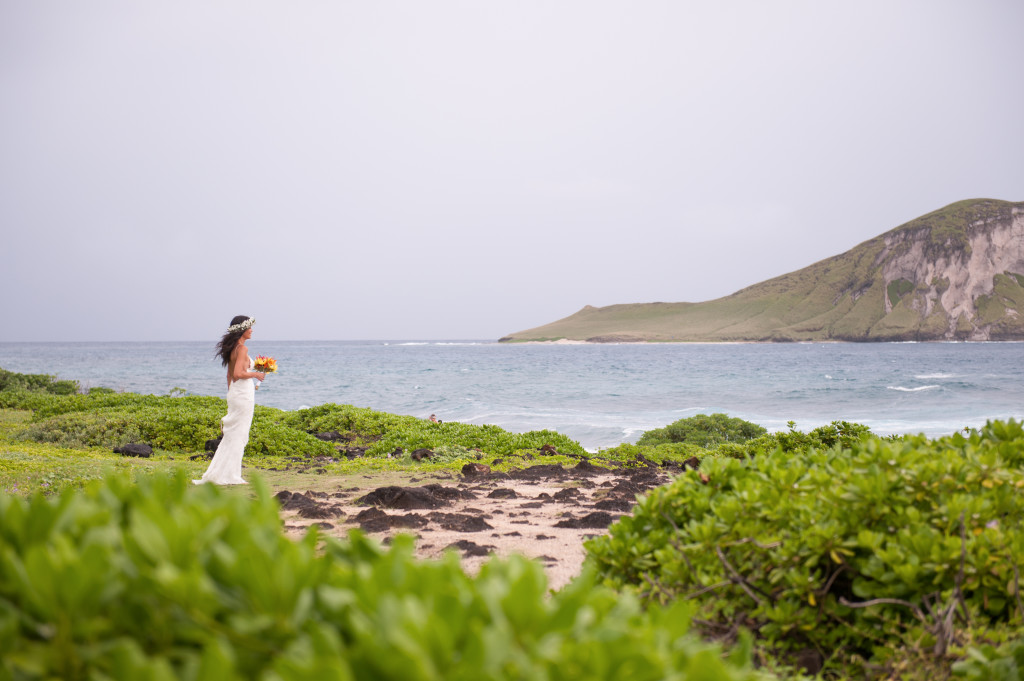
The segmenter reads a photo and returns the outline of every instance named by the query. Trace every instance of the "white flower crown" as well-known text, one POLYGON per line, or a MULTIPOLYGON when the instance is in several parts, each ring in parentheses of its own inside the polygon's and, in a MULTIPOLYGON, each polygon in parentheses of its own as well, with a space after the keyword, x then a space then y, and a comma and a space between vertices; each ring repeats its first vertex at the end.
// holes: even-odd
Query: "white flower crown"
POLYGON ((255 320, 254 318, 249 318, 244 321, 237 324, 232 325, 228 327, 228 332, 232 332, 243 331, 249 329, 254 324, 255 320))

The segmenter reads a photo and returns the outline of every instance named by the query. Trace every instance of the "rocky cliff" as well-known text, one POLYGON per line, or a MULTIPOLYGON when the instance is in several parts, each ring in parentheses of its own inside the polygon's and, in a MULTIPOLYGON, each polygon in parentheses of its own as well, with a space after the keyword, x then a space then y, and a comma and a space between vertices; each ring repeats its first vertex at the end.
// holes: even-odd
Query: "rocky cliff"
POLYGON ((654 341, 793 341, 816 340, 876 341, 911 340, 1024 340, 1024 203, 979 199, 958 202, 898 227, 841 254, 793 272, 744 289, 727 297, 702 303, 655 303, 586 307, 561 321, 506 336, 503 341, 571 339, 597 342, 654 341))
POLYGON ((887 295, 884 301, 886 316, 902 304, 925 319, 937 316, 945 323, 937 335, 945 339, 989 340, 1020 336, 1022 330, 1020 313, 1024 310, 1024 299, 1018 290, 1024 282, 1024 204, 1009 204, 1004 211, 997 206, 974 206, 983 209, 992 207, 958 229, 944 231, 928 224, 917 225, 911 224, 883 235, 884 247, 878 257, 881 277, 889 290, 909 289, 905 296, 887 295))

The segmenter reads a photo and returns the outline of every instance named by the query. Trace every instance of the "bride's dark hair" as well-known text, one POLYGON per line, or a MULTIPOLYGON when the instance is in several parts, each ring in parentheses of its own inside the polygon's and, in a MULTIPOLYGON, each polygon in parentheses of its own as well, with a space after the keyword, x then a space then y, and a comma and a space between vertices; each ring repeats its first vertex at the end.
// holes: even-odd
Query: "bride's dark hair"
MULTIPOLYGON (((221 358, 223 366, 229 366, 231 355, 246 329, 241 329, 236 331, 227 331, 217 345, 215 355, 221 358)), ((244 315, 239 315, 232 318, 229 327, 237 325, 251 318, 244 315)))

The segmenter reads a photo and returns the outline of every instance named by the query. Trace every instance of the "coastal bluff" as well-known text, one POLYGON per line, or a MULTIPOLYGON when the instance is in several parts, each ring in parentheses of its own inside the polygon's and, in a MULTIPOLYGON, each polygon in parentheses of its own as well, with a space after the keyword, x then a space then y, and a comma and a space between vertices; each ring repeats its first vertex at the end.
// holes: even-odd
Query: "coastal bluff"
POLYGON ((553 323, 504 336, 500 342, 552 341, 633 342, 960 341, 1024 341, 1024 204, 990 199, 959 201, 888 231, 845 252, 790 273, 750 286, 723 298, 699 303, 641 303, 588 307, 553 323))

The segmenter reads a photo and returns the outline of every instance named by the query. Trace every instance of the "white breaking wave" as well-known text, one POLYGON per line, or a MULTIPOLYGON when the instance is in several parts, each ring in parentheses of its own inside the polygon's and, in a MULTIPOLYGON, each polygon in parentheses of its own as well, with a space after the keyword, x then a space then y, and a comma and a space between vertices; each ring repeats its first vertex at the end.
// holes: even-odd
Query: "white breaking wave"
POLYGON ((924 386, 915 387, 911 388, 902 386, 887 386, 887 389, 892 390, 903 392, 918 392, 922 391, 936 389, 941 387, 938 385, 926 385, 924 386))
POLYGON ((953 378, 957 375, 956 374, 948 373, 933 373, 929 374, 914 375, 914 378, 920 380, 942 379, 953 378))
MULTIPOLYGON (((406 342, 393 343, 396 346, 470 346, 483 345, 487 343, 476 341, 446 341, 442 342, 424 341, 410 341, 406 342)), ((387 342, 383 345, 390 345, 392 344, 387 342)))

